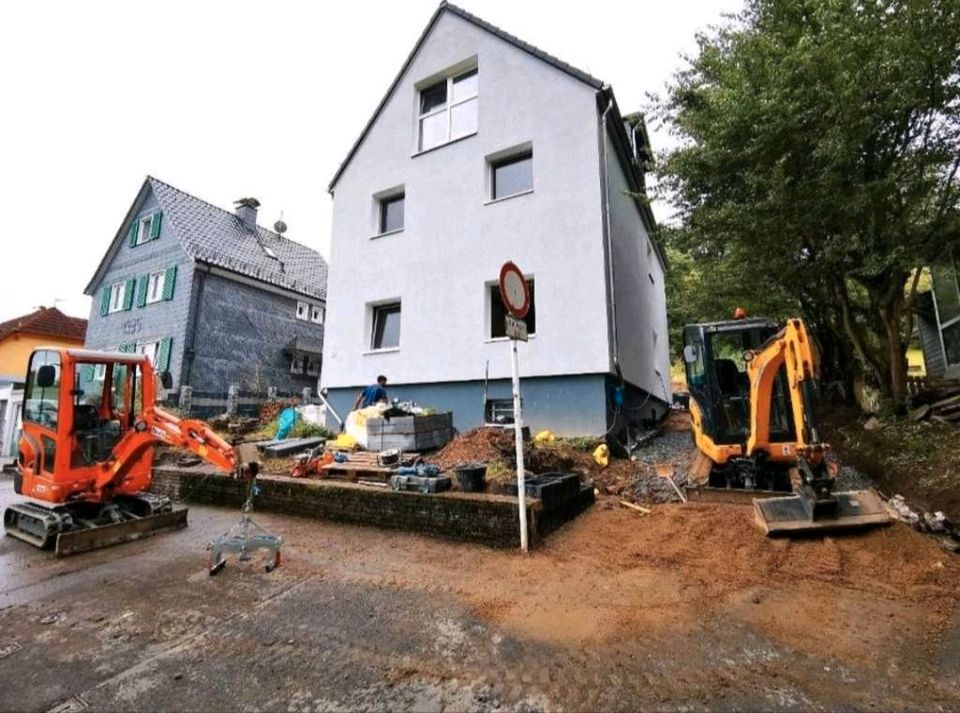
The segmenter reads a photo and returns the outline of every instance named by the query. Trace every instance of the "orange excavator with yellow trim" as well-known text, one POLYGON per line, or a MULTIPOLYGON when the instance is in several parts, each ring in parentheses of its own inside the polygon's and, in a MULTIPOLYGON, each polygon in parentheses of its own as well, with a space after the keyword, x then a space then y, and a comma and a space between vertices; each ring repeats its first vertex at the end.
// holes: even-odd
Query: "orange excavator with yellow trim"
POLYGON ((690 413, 695 444, 710 468, 702 493, 717 499, 732 491, 753 498, 758 523, 769 534, 789 534, 816 530, 861 527, 889 522, 889 516, 878 495, 872 491, 834 492, 835 476, 825 457, 830 445, 823 442, 817 422, 816 353, 802 319, 790 319, 782 326, 768 319, 750 319, 739 309, 737 320, 691 325, 684 327, 684 358, 690 398, 690 413))
POLYGON ((39 547, 56 546, 57 556, 82 552, 186 526, 187 509, 174 509, 168 497, 147 492, 151 483, 154 445, 163 444, 186 448, 218 468, 239 475, 239 464, 233 448, 201 421, 182 420, 155 405, 158 383, 169 385, 169 374, 157 375, 147 355, 58 348, 40 348, 31 353, 22 408, 23 430, 19 445, 18 467, 14 477, 14 491, 33 500, 9 505, 3 514, 6 533, 39 547))

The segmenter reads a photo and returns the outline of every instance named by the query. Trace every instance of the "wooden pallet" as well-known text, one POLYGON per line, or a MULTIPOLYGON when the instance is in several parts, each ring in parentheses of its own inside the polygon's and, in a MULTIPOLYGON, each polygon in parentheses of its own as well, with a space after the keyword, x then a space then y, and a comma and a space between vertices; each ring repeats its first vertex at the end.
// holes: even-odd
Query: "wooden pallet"
MULTIPOLYGON (((372 480, 386 483, 394 472, 392 468, 380 466, 378 462, 378 454, 370 452, 355 452, 349 454, 349 461, 342 463, 333 462, 321 467, 321 478, 344 480, 351 482, 357 482, 357 480, 372 480)), ((402 463, 411 463, 420 456, 416 453, 402 453, 402 463)))

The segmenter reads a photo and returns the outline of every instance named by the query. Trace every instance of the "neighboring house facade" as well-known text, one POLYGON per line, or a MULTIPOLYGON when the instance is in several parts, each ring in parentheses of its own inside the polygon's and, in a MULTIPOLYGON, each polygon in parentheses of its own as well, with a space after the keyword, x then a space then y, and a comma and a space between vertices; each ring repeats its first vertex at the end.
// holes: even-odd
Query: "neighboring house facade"
POLYGON ((644 170, 651 154, 641 117, 623 120, 609 86, 454 6, 441 3, 381 103, 328 187, 333 197, 331 308, 325 332, 323 384, 337 412, 349 411, 358 390, 381 373, 389 377, 388 395, 453 413, 457 429, 473 427, 510 408, 510 348, 504 334, 504 310, 496 285, 501 264, 510 259, 526 272, 534 299, 528 320, 529 342, 519 346, 525 423, 534 428, 550 428, 559 434, 599 434, 663 414, 671 400, 664 282, 666 266, 660 246, 650 238, 656 224, 647 203, 626 194, 644 194, 644 170))
POLYGON ((88 320, 67 316, 55 308, 40 307, 32 313, 0 323, 0 467, 15 460, 20 427, 20 405, 23 399, 24 380, 30 355, 34 349, 40 346, 71 347, 83 347, 88 320))
POLYGON ((960 282, 957 261, 951 256, 947 256, 943 262, 930 268, 932 282, 931 291, 919 295, 917 310, 917 323, 924 359, 926 375, 935 378, 960 378, 960 282))
POLYGON ((148 176, 85 292, 93 298, 86 343, 89 348, 147 352, 158 370, 171 373, 174 394, 189 395, 191 412, 200 415, 222 412, 231 386, 238 388, 242 405, 250 406, 274 387, 279 395, 298 395, 306 387, 317 390, 326 308, 326 263, 316 251, 256 224, 258 202, 251 198, 238 201, 235 213, 227 211, 148 176))

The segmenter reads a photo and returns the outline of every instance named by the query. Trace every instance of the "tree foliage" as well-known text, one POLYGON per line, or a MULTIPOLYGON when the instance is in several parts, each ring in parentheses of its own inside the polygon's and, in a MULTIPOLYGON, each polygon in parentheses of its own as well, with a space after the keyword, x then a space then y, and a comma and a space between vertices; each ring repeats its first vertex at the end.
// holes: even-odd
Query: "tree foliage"
POLYGON ((749 0, 746 11, 698 39, 699 51, 674 78, 656 113, 680 139, 680 146, 660 159, 659 188, 678 209, 679 226, 667 231, 666 242, 674 258, 673 269, 693 271, 704 295, 685 294, 683 273, 672 280, 671 295, 686 311, 703 299, 705 317, 715 314, 714 302, 731 295, 773 314, 794 309, 813 325, 827 367, 849 378, 853 366, 873 379, 884 394, 896 400, 902 396, 906 373, 905 355, 919 270, 960 244, 960 207, 957 170, 960 165, 960 4, 953 0, 851 2, 842 0, 749 0))

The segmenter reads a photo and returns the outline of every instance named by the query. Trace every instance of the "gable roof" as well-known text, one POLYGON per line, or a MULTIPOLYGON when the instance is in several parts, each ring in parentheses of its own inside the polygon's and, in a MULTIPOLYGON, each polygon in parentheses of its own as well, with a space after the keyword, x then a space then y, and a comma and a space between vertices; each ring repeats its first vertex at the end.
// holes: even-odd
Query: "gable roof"
POLYGON ((563 72, 587 84, 598 91, 605 86, 604 82, 542 50, 512 35, 457 6, 443 0, 431 18, 379 104, 328 185, 328 191, 332 193, 335 185, 372 127, 429 34, 444 12, 449 12, 496 36, 517 48, 553 66, 563 72))
POLYGON ((540 49, 453 4, 443 0, 434 13, 375 110, 328 185, 328 192, 332 193, 337 182, 388 102, 421 47, 443 13, 448 12, 465 20, 593 88, 597 93, 598 111, 603 111, 609 103, 612 110, 609 128, 618 160, 626 176, 642 219, 658 258, 664 270, 668 268, 665 252, 656 237, 656 221, 646 195, 645 166, 639 166, 634 159, 629 137, 624 126, 625 121, 638 128, 648 157, 653 155, 645 122, 641 114, 622 116, 610 85, 540 49))
POLYGON ((34 312, 0 323, 0 341, 15 333, 19 333, 52 337, 83 344, 87 328, 87 319, 69 317, 55 307, 48 308, 41 307, 34 312))
POLYGON ((85 294, 91 294, 101 280, 114 255, 125 243, 126 229, 148 190, 152 191, 163 214, 164 225, 168 226, 187 254, 193 260, 315 298, 326 299, 328 264, 317 251, 258 225, 255 231, 248 229, 235 214, 176 188, 149 175, 124 220, 118 233, 86 289, 85 294))

